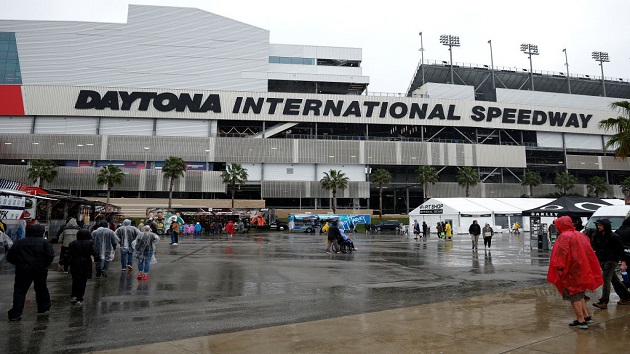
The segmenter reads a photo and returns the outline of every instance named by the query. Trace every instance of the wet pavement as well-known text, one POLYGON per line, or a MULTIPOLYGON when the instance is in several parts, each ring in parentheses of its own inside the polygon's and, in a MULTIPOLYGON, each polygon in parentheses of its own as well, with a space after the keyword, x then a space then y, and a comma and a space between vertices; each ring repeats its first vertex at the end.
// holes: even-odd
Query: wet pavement
MULTIPOLYGON (((149 281, 136 281, 136 272, 121 272, 118 257, 112 264, 108 277, 89 281, 83 307, 69 305, 71 279, 69 275, 51 269, 48 282, 54 307, 48 316, 37 316, 33 290, 29 290, 23 320, 13 323, 0 320, 0 353, 84 352, 125 347, 248 330, 316 321, 388 310, 398 311, 415 306, 433 306, 437 309, 450 301, 463 301, 482 295, 528 288, 544 284, 548 262, 548 252, 530 249, 528 236, 499 235, 494 237, 492 251, 472 251, 469 238, 463 235, 450 242, 439 240, 434 236, 425 241, 392 234, 373 235, 357 234, 354 238, 357 251, 351 254, 325 254, 325 237, 300 233, 274 233, 237 235, 229 240, 224 236, 196 239, 180 239, 179 246, 170 246, 166 240, 159 244, 157 254, 158 264, 152 265, 149 281)), ((4 261, 0 265, 0 309, 4 314, 11 307, 13 268, 4 261)), ((435 323, 424 323, 428 327, 440 327, 435 323)), ((565 316, 569 307, 561 303, 565 316)), ((294 350, 279 346, 279 351, 294 350)), ((544 290, 554 299, 555 293, 544 290)), ((508 305, 505 315, 510 316, 508 305)))

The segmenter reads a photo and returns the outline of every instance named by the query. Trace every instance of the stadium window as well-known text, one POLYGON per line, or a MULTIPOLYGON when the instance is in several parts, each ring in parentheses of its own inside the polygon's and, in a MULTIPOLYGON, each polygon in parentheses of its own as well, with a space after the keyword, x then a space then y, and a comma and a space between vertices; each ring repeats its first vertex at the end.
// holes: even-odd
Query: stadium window
POLYGON ((303 65, 304 61, 304 59, 302 58, 296 57, 292 57, 291 60, 291 64, 296 64, 303 65))
POLYGON ((291 58, 289 57, 279 57, 279 63, 282 64, 291 64, 291 58))
POLYGON ((292 168, 287 168, 287 174, 292 174, 294 173, 294 169, 292 168))
POLYGON ((270 56, 269 59, 269 63, 279 63, 279 57, 275 56, 270 56))

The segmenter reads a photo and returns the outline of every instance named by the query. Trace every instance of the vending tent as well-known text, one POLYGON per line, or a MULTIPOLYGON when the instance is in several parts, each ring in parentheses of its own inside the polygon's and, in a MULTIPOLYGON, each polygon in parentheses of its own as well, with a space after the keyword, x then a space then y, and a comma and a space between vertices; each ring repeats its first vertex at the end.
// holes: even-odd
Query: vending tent
POLYGON ((511 227, 516 220, 522 225, 526 224, 523 220, 522 213, 524 209, 540 206, 550 202, 554 199, 540 198, 431 198, 409 213, 410 226, 416 220, 421 224, 425 221, 431 228, 431 232, 435 231, 437 222, 450 222, 453 228, 454 233, 467 233, 469 225, 476 219, 481 226, 488 222, 497 232, 511 227))
POLYGON ((523 215, 527 216, 542 217, 548 217, 557 218, 558 216, 567 215, 581 217, 589 217, 598 209, 603 206, 610 206, 612 204, 602 199, 596 198, 591 198, 575 196, 563 196, 553 201, 538 207, 523 211, 523 215))

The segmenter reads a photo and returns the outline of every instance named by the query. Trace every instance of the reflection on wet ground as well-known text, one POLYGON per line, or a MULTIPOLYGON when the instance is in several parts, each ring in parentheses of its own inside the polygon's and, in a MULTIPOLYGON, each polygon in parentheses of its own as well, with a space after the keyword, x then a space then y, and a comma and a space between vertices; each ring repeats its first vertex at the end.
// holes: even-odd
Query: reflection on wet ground
MULTIPOLYGON (((37 317, 32 288, 29 293, 22 321, 15 323, 0 321, 0 353, 77 352, 121 347, 323 319, 460 299, 477 295, 544 284, 549 252, 530 250, 528 236, 516 238, 507 234, 494 237, 492 250, 470 250, 470 239, 463 235, 452 241, 437 240, 434 236, 425 241, 392 234, 372 235, 351 235, 359 251, 349 254, 325 254, 325 236, 281 232, 261 234, 236 235, 232 240, 222 236, 197 239, 182 239, 178 246, 171 246, 164 242, 158 245, 157 264, 152 265, 149 281, 138 281, 134 276, 138 273, 120 272, 118 256, 112 264, 108 277, 89 281, 83 307, 73 307, 69 302, 71 280, 69 275, 53 270, 49 272, 49 284, 53 305, 50 315, 37 317)), ((3 262, 0 266, 0 307, 5 313, 11 307, 13 267, 3 262)))

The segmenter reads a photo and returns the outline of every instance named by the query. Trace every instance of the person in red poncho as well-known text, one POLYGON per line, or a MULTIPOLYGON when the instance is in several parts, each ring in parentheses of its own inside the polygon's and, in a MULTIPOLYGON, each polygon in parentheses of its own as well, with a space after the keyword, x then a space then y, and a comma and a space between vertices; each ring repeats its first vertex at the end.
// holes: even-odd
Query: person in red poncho
POLYGON ((235 231, 235 229, 234 224, 232 220, 230 220, 225 227, 225 230, 228 234, 228 238, 230 238, 234 235, 235 231))
POLYGON ((602 272, 599 263, 588 238, 583 233, 576 231, 571 219, 567 215, 554 220, 559 235, 553 246, 547 277, 548 281, 556 286, 564 299, 569 301, 578 319, 568 325, 582 329, 588 329, 588 323, 593 321, 588 313, 583 293, 588 289, 593 291, 603 284, 602 272))

